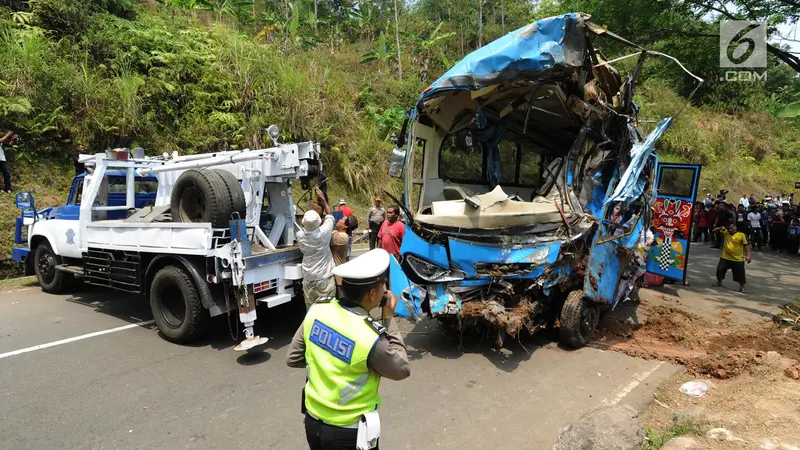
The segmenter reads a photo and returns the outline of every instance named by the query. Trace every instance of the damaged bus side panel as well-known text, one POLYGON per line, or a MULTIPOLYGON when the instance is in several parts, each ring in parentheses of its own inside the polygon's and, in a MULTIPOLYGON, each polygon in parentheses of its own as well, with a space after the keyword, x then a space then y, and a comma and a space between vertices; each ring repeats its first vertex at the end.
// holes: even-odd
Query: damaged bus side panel
POLYGON ((611 308, 629 295, 644 270, 652 203, 655 198, 658 160, 653 147, 673 121, 667 117, 645 138, 636 127, 638 109, 632 100, 637 79, 648 52, 637 47, 638 64, 631 75, 621 76, 591 44, 592 33, 601 33, 627 45, 634 45, 587 21, 589 16, 573 13, 538 21, 515 31, 468 55, 425 90, 408 116, 390 164, 390 174, 404 178, 403 206, 408 220, 400 258, 391 265, 391 288, 402 301, 397 313, 410 316, 425 314, 461 325, 485 323, 496 327, 498 344, 525 329, 531 331, 558 322, 563 341, 575 347, 584 345, 592 336, 602 308, 611 308))

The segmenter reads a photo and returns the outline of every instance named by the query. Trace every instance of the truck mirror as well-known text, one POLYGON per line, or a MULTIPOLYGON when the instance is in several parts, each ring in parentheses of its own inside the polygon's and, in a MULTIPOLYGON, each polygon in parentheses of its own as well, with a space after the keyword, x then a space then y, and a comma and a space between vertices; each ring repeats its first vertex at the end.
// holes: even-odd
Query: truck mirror
POLYGON ((34 205, 35 203, 33 194, 26 192, 20 192, 16 194, 15 202, 18 209, 27 210, 31 209, 35 209, 34 205))
POLYGON ((406 115, 400 131, 394 140, 396 145, 401 148, 405 146, 406 144, 408 126, 411 110, 405 114, 406 115))
POLYGON ((390 177, 398 178, 402 176, 403 170, 405 164, 406 150, 401 148, 394 148, 390 157, 388 173, 390 177))

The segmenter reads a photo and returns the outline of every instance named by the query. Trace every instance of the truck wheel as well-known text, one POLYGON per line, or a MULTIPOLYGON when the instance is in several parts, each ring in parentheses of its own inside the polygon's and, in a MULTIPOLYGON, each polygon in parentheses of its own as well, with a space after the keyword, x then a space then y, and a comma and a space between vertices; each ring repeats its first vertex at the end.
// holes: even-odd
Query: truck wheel
POLYGON ((600 312, 598 306, 586 298, 583 290, 575 290, 569 294, 561 310, 559 332, 562 342, 573 348, 579 348, 587 344, 591 339, 599 321, 600 312))
POLYGON ((204 169, 190 169, 183 173, 175 183, 171 197, 171 214, 173 222, 210 223, 215 228, 228 228, 231 212, 231 204, 229 191, 221 176, 215 171, 204 169))
POLYGON ((208 313, 202 304, 198 290, 189 274, 182 268, 170 265, 160 269, 153 278, 150 291, 150 305, 155 322, 161 332, 167 340, 178 343, 187 343, 198 337, 204 329, 209 317, 208 313))
POLYGON ((39 284, 44 292, 55 294, 61 293, 70 286, 73 279, 72 275, 55 269, 62 261, 60 257, 53 252, 49 242, 44 242, 36 247, 33 264, 35 273, 39 284))
POLYGON ((231 213, 237 212, 242 219, 246 219, 246 204, 244 192, 240 182, 231 172, 221 169, 212 169, 212 171, 217 173, 222 179, 226 186, 229 193, 229 199, 231 206, 231 213))

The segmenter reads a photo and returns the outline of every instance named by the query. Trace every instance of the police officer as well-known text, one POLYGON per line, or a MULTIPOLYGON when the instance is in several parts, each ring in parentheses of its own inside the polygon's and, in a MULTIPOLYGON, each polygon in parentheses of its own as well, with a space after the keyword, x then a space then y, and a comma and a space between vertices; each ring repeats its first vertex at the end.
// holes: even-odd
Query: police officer
POLYGON ((397 301, 386 286, 390 256, 384 249, 374 249, 334 269, 333 274, 342 279, 340 298, 321 297, 313 304, 291 342, 287 356, 287 366, 307 369, 307 381, 304 388, 303 408, 307 441, 311 450, 376 448, 380 429, 377 413, 381 400, 378 390, 382 376, 394 380, 403 380, 411 374, 405 345, 393 316, 397 301), (373 319, 368 312, 381 305, 381 320, 373 319))

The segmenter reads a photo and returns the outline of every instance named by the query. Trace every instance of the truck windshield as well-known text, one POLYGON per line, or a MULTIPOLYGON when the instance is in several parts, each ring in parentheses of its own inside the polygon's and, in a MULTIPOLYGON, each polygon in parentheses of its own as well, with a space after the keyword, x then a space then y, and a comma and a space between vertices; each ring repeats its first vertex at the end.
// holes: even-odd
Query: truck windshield
MULTIPOLYGON (((156 179, 145 179, 137 178, 135 181, 135 193, 155 193, 158 187, 158 183, 156 179)), ((126 193, 126 180, 122 177, 108 177, 108 194, 122 194, 126 193)))

